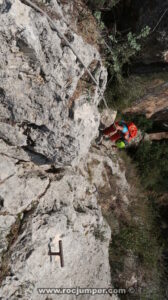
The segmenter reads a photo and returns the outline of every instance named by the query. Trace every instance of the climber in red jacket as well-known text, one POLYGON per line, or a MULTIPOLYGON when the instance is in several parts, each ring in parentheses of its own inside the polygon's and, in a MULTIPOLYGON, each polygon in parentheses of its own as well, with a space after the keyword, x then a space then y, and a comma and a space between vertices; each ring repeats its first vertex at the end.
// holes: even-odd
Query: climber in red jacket
POLYGON ((111 125, 103 130, 101 130, 101 136, 104 135, 108 136, 111 141, 115 142, 117 147, 120 148, 125 148, 125 147, 132 139, 136 137, 138 131, 136 126, 133 122, 129 122, 127 123, 124 121, 118 121, 120 122, 116 122, 111 125))

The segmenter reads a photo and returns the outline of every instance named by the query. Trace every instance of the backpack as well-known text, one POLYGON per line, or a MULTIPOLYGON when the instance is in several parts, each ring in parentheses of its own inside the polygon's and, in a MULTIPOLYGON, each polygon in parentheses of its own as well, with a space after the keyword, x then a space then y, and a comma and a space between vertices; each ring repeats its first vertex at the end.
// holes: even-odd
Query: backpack
POLYGON ((129 122, 128 124, 127 122, 127 125, 129 133, 131 139, 137 136, 137 134, 138 130, 136 126, 133 122, 129 122))

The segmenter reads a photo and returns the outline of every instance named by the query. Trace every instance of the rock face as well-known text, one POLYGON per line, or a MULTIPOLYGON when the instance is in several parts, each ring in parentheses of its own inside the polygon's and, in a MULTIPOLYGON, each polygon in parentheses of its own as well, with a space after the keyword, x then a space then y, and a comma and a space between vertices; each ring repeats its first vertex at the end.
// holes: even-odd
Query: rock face
MULTIPOLYGON (((92 183, 88 165, 96 158, 88 153, 92 141, 96 136, 100 118, 97 107, 106 84, 106 71, 102 64, 99 53, 93 46, 86 44, 80 36, 69 29, 68 22, 58 1, 52 1, 47 6, 43 4, 43 8, 50 12, 60 31, 65 34, 81 58, 94 74, 100 87, 95 87, 88 77, 84 69, 70 49, 51 27, 46 18, 18 0, 0 1, 0 65, 0 178, 0 280, 1 284, 0 299, 7 300, 15 300, 20 298, 24 300, 49 299, 58 299, 58 295, 53 294, 49 296, 38 293, 38 288, 84 287, 89 288, 100 287, 107 288, 111 286, 111 279, 108 255, 108 247, 111 236, 110 228, 102 216, 101 210, 97 202, 97 188, 104 183, 103 168, 108 163, 113 173, 118 172, 118 167, 109 159, 107 163, 101 156, 97 158, 99 166, 94 172, 95 179, 92 183), (62 240, 64 260, 64 268, 60 267, 59 257, 53 257, 51 262, 48 253, 50 243, 52 251, 58 251, 58 240, 62 240)), ((79 295, 78 299, 97 299, 97 295, 79 295)), ((65 295, 59 295, 59 299, 76 299, 75 295, 65 295)), ((117 299, 117 297, 106 295, 98 296, 103 299, 117 299)), ((124 174, 121 174, 120 181, 124 179, 124 174)))
MULTIPOLYGON (((5 164, 5 170, 1 181, 2 185, 1 196, 2 202, 0 222, 4 224, 1 228, 1 247, 2 251, 1 274, 1 282, 0 298, 5 299, 46 299, 45 295, 38 295, 38 288, 65 287, 98 287, 107 288, 111 286, 108 256, 108 246, 111 234, 109 227, 103 218, 98 202, 100 191, 107 185, 111 191, 111 183, 108 177, 108 173, 116 177, 116 187, 121 193, 126 205, 128 204, 127 194, 129 190, 124 171, 121 172, 118 162, 114 162, 102 151, 91 149, 87 157, 80 161, 79 165, 66 171, 62 170, 55 172, 45 166, 38 166, 31 162, 25 160, 24 162, 16 159, 12 159, 11 146, 5 145, 1 149, 3 161, 2 168, 5 164), (58 251, 58 240, 63 242, 64 268, 61 268, 59 258, 53 257, 51 262, 48 253, 48 245, 50 241, 52 251, 58 251), (30 180, 32 185, 30 190, 30 180), (9 157, 4 153, 8 153, 9 157)), ((97 299, 97 296, 81 295, 78 299, 97 299)), ((74 296, 60 295, 60 299, 74 299, 74 296)), ((114 296, 102 295, 103 299, 118 299, 114 296)), ((51 295, 53 300, 59 296, 51 295)))
MULTIPOLYGON (((47 288, 56 287, 95 287, 97 286, 106 287, 110 286, 110 273, 108 259, 108 244, 110 237, 110 231, 108 226, 102 217, 100 209, 98 206, 94 186, 90 184, 85 177, 72 171, 63 176, 58 179, 53 175, 48 176, 40 170, 35 170, 34 165, 28 163, 28 165, 18 167, 25 170, 21 177, 19 183, 19 169, 15 170, 15 175, 10 178, 16 181, 14 186, 9 178, 3 188, 9 190, 12 185, 17 191, 17 196, 11 189, 11 195, 8 191, 8 197, 4 197, 4 205, 1 213, 5 212, 7 214, 1 216, 5 221, 5 228, 2 227, 3 236, 9 233, 9 227, 20 218, 19 230, 15 242, 10 249, 10 271, 7 277, 3 280, 0 296, 4 299, 17 299, 21 297, 23 299, 46 299, 45 295, 39 295, 37 289, 43 287, 47 288), (48 253, 48 242, 52 239, 51 247, 52 251, 58 251, 58 241, 62 239, 64 260, 65 266, 61 269, 59 258, 53 258, 51 263, 48 253), (24 191, 24 199, 28 204, 31 200, 31 210, 25 209, 21 206, 23 190, 24 191), (15 203, 15 207, 5 207, 10 204, 10 198, 15 203), (28 176, 32 182, 32 188, 30 189, 28 176), (23 184, 25 184, 25 188, 23 189, 23 184), (27 177, 27 181, 23 180, 27 177), (97 231, 99 235, 96 236, 97 231)), ((64 295, 60 299, 74 299, 64 295)), ((7 260, 7 256, 4 253, 3 261, 7 260)), ((2 275, 3 273, 3 262, 2 264, 2 275)))
POLYGON ((157 140, 168 139, 168 132, 160 132, 158 133, 152 133, 148 135, 150 140, 157 140))
POLYGON ((96 80, 100 83, 101 91, 92 83, 93 90, 91 91, 89 87, 89 79, 86 75, 85 70, 72 51, 51 27, 46 18, 35 11, 18 0, 14 1, 7 1, 3 0, 0 7, 1 13, 0 29, 1 33, 0 54, 1 67, 0 74, 1 79, 0 92, 0 119, 1 123, 0 132, 0 137, 11 145, 21 147, 28 151, 30 156, 34 153, 41 154, 45 161, 59 165, 64 165, 69 164, 75 159, 87 153, 91 141, 95 135, 99 122, 99 115, 96 107, 100 99, 99 93, 104 91, 106 83, 106 71, 102 64, 99 54, 94 47, 85 44, 80 36, 70 31, 60 7, 56 1, 51 2, 51 9, 54 16, 53 18, 61 33, 65 34, 73 47, 88 68, 92 64, 90 69, 95 75, 96 80), (82 82, 85 88, 80 89, 78 84, 82 82))
POLYGON ((124 111, 126 113, 136 114, 140 114, 144 115, 155 122, 160 125, 160 128, 165 129, 166 132, 168 127, 168 121, 167 123, 168 117, 168 84, 167 82, 165 83, 160 85, 156 87, 151 89, 149 93, 142 98, 137 101, 133 106, 129 108, 124 111))

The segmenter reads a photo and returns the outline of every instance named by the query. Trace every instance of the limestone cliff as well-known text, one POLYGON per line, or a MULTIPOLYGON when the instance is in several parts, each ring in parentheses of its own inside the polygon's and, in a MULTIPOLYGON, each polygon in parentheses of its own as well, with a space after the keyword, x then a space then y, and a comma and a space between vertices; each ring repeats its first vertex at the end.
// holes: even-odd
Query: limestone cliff
MULTIPOLYGON (((4 300, 15 300, 20 298, 24 300, 49 299, 57 299, 58 295, 39 295, 37 288, 46 287, 100 287, 107 288, 111 286, 111 280, 108 253, 108 247, 111 236, 110 228, 102 216, 101 209, 97 202, 98 198, 97 189, 105 183, 103 172, 107 164, 113 173, 118 173, 119 182, 123 181, 127 188, 124 172, 119 172, 119 164, 101 155, 97 155, 96 160, 95 178, 92 182, 89 167, 95 160, 95 154, 89 151, 92 142, 96 136, 100 118, 97 107, 106 84, 107 73, 102 63, 98 50, 92 45, 86 43, 77 30, 71 30, 69 24, 70 15, 73 11, 72 3, 63 5, 58 1, 54 0, 46 4, 38 2, 50 15, 62 34, 66 35, 68 40, 99 83, 98 87, 91 82, 83 67, 72 51, 59 36, 45 17, 18 0, 0 0, 0 7, 0 145, 0 261, 1 265, 0 280, 1 284, 0 298, 4 300), (58 240, 63 242, 64 268, 60 267, 59 257, 53 258, 51 263, 48 253, 48 245, 50 241, 53 252, 58 250, 58 240)), ((59 299, 76 299, 75 295, 60 295, 59 299)), ((97 296, 81 295, 78 299, 97 299, 97 296)), ((98 297, 105 299, 117 299, 106 294, 98 297)))
MULTIPOLYGON (((1 59, 1 68, 0 72, 1 76, 0 103, 0 119, 1 123, 0 134, 1 138, 9 144, 13 146, 18 146, 27 151, 31 159, 37 154, 41 154, 41 158, 58 166, 70 164, 75 159, 82 156, 87 153, 91 141, 95 135, 99 122, 99 115, 96 107, 100 100, 100 90, 93 84, 89 89, 89 79, 86 75, 85 69, 71 50, 58 35, 56 31, 50 25, 46 17, 41 15, 31 8, 18 0, 14 1, 3 1, 1 5, 1 21, 0 25, 1 35, 0 51, 1 59)), ((53 19, 61 33, 67 36, 72 46, 86 65, 94 73, 102 91, 105 89, 107 75, 106 71, 102 64, 98 51, 90 45, 85 43, 81 37, 74 32, 71 31, 63 15, 61 8, 56 1, 52 1, 50 10, 53 12, 53 19)))

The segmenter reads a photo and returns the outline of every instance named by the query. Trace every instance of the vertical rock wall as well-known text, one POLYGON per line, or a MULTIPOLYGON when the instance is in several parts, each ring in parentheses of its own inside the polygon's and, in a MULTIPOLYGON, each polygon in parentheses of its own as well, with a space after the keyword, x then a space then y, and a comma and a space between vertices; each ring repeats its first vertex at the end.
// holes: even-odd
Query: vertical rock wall
MULTIPOLYGON (((81 64, 70 49, 52 28, 45 17, 18 0, 0 0, 0 7, 0 177, 0 253, 1 257, 0 278, 1 285, 0 298, 4 300, 29 299, 57 299, 59 295, 40 295, 37 289, 43 287, 99 287, 108 288, 111 284, 108 256, 108 247, 111 234, 109 227, 103 217, 97 201, 95 186, 81 170, 81 158, 86 163, 91 142, 96 136, 100 118, 97 107, 106 84, 107 73, 103 65, 98 52, 92 45, 86 44, 80 35, 71 31, 66 18, 58 1, 52 1, 46 5, 39 2, 47 12, 52 12, 51 16, 61 32, 66 35, 69 41, 99 83, 99 87, 94 86, 81 64), (58 251, 58 242, 62 239, 65 266, 61 269, 59 257, 53 258, 51 263, 48 253, 50 242, 53 251, 58 251)), ((75 295, 60 295, 59 299, 77 299, 75 295)), ((97 296, 81 295, 78 299, 97 299, 97 296)), ((105 299, 114 299, 107 294, 99 297, 105 299)))

